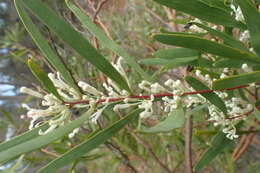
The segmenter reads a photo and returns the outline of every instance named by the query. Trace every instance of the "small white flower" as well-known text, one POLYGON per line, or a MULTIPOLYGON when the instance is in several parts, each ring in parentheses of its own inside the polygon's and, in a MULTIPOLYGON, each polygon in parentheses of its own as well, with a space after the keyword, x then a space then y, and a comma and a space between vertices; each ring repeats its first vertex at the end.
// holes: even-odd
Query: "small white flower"
POLYGON ((97 112, 90 116, 90 118, 89 118, 92 123, 97 124, 97 121, 102 114, 105 109, 106 109, 109 104, 106 104, 106 105, 97 111, 97 112))
POLYGON ((165 112, 169 112, 173 111, 173 110, 178 108, 180 104, 181 100, 181 97, 179 96, 173 96, 173 98, 165 97, 162 98, 162 99, 164 102, 164 106, 165 106, 164 110, 165 112))
POLYGON ((236 128, 232 125, 231 125, 227 127, 222 130, 224 134, 225 132, 227 134, 226 137, 232 140, 235 138, 238 138, 240 136, 236 135, 236 128))
POLYGON ((87 83, 82 81, 79 81, 78 84, 78 86, 82 88, 82 90, 87 92, 95 96, 99 96, 103 95, 103 93, 99 91, 95 88, 87 83))
POLYGON ((246 43, 247 42, 249 41, 250 35, 248 30, 246 30, 240 34, 240 36, 239 40, 246 43))
POLYGON ((140 81, 142 82, 138 84, 139 88, 148 92, 150 92, 151 89, 150 88, 151 83, 147 81, 143 80, 144 81, 140 81))
POLYGON ((235 14, 235 20, 240 21, 244 22, 242 21, 244 21, 244 18, 241 8, 239 7, 236 8, 232 3, 230 6, 233 11, 235 14))
POLYGON ((76 128, 70 133, 69 133, 68 137, 71 139, 72 138, 79 132, 80 128, 76 128))
POLYGON ((21 87, 20 90, 21 93, 25 93, 32 96, 40 98, 43 98, 43 95, 40 93, 29 88, 25 87, 21 87))
POLYGON ((244 64, 240 67, 246 72, 252 72, 253 71, 252 68, 249 67, 248 64, 244 64))
POLYGON ((154 96, 152 95, 150 99, 151 100, 143 100, 140 102, 142 103, 137 106, 141 109, 145 109, 144 110, 141 114, 140 112, 140 118, 146 118, 152 115, 153 111, 152 105, 153 107, 154 96))
POLYGON ((166 92, 167 90, 158 83, 153 83, 155 84, 151 84, 151 92, 154 94, 162 92, 166 92))

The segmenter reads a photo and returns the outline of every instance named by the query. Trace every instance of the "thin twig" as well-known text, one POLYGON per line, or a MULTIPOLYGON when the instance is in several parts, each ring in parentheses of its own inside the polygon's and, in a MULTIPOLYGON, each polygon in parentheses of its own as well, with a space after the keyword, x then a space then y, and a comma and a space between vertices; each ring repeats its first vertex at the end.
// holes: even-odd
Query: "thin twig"
MULTIPOLYGON (((121 160, 123 160, 123 164, 132 172, 134 173, 138 173, 138 172, 135 168, 130 162, 128 155, 124 153, 120 147, 114 143, 112 142, 108 142, 108 141, 104 143, 106 147, 114 153, 115 153, 117 157, 121 160), (116 151, 117 151, 117 153, 113 152, 116 151)), ((98 121, 97 121, 100 128, 102 129, 104 125, 102 123, 99 119, 98 121)))
POLYGON ((257 133, 252 133, 250 134, 244 138, 243 139, 243 140, 240 147, 233 152, 232 156, 234 161, 235 161, 239 158, 240 158, 243 153, 245 152, 252 141, 256 134, 257 133))
POLYGON ((41 149, 42 152, 46 154, 56 158, 60 157, 60 155, 56 153, 49 151, 46 149, 41 149))
POLYGON ((96 20, 98 15, 100 12, 102 8, 109 0, 102 0, 98 5, 96 9, 96 11, 93 17, 94 22, 96 20))
POLYGON ((105 144, 108 148, 112 147, 110 148, 113 149, 117 151, 123 159, 123 164, 126 165, 126 166, 130 171, 134 173, 138 173, 138 172, 135 168, 130 162, 128 155, 123 152, 119 146, 111 142, 106 142, 105 144))
POLYGON ((192 123, 193 125, 192 120, 192 116, 188 116, 186 121, 185 132, 185 150, 186 166, 186 173, 193 173, 192 158, 192 123))
POLYGON ((144 140, 134 132, 133 133, 133 128, 132 130, 129 126, 125 127, 127 128, 131 135, 135 138, 138 143, 144 146, 145 149, 146 147, 146 149, 151 155, 156 162, 161 167, 168 173, 173 173, 165 164, 161 162, 161 161, 156 155, 153 151, 153 150, 149 143, 144 140))
MULTIPOLYGON (((76 85, 77 81, 76 80, 73 76, 73 74, 70 68, 69 68, 64 60, 59 53, 58 48, 53 38, 52 37, 51 33, 49 29, 49 28, 46 27, 46 29, 48 33, 51 43, 52 46, 58 58, 63 65, 64 67, 67 71, 76 85)), ((78 88, 81 93, 83 92, 81 88, 79 86, 78 88)), ((51 64, 50 67, 52 67, 51 64)))

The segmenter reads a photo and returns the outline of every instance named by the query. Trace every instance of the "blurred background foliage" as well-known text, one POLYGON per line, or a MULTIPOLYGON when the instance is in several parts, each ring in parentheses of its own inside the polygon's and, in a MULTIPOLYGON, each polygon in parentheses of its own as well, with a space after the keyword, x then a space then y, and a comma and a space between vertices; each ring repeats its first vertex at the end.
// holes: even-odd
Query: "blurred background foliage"
MULTIPOLYGON (((40 88, 28 68, 26 64, 28 57, 32 56, 36 58, 47 73, 53 71, 51 67, 45 62, 41 54, 30 38, 19 20, 12 1, 2 0, 0 3, 0 129, 0 138, 1 142, 21 133, 27 131, 29 119, 22 119, 25 112, 21 107, 21 103, 37 104, 37 100, 19 93, 19 88, 22 86, 40 88)), ((82 158, 74 162, 72 166, 68 166, 59 172, 92 173, 117 172, 121 173, 132 172, 149 172, 154 173, 165 172, 160 163, 166 164, 169 168, 175 172, 184 172, 184 142, 183 129, 176 130, 170 133, 156 134, 151 134, 131 133, 132 129, 129 127, 119 132, 122 135, 117 135, 100 147, 92 151, 82 158)), ((144 58, 150 58, 153 52, 163 46, 154 41, 151 36, 154 33, 159 32, 161 28, 171 31, 183 31, 186 23, 192 19, 191 17, 179 12, 174 11, 155 3, 151 0, 139 1, 141 0, 108 0, 100 10, 100 12, 95 17, 95 12, 99 7, 102 0, 78 0, 76 1, 95 22, 105 31, 108 36, 114 40, 130 53, 137 61, 144 58)), ((34 172, 51 160, 59 156, 72 147, 79 141, 81 141, 88 137, 89 132, 89 128, 82 128, 82 133, 71 139, 65 137, 43 149, 26 154, 22 159, 1 166, 1 172, 34 172)), ((231 173, 243 172, 254 173, 260 170, 260 163, 258 162, 260 158, 260 140, 259 135, 251 142, 249 149, 234 163, 229 149, 233 148, 234 143, 227 149, 225 153, 216 159, 205 169, 201 172, 208 173, 222 172, 231 173)), ((94 68, 84 59, 72 53, 70 49, 52 35, 47 28, 34 19, 37 24, 41 27, 42 32, 62 59, 66 63, 76 79, 87 81, 92 84, 99 85, 104 81, 104 76, 94 68)), ((87 30, 83 29, 76 17, 68 10, 63 0, 45 0, 59 15, 63 17, 95 45, 95 47, 101 51, 103 55, 114 62, 118 57, 110 51, 101 46, 98 42, 87 30)), ((197 160, 200 155, 209 144, 207 142, 214 133, 207 131, 200 131, 198 130, 194 132, 193 141, 194 160, 197 160)), ((178 77, 178 71, 167 71, 164 77, 168 78, 172 76, 178 77)), ((152 75, 159 67, 145 67, 152 75)), ((194 116, 194 122, 198 121, 204 117, 198 113, 198 116, 194 116)), ((108 119, 111 121, 117 116, 111 116, 112 112, 107 112, 108 119)), ((129 71, 131 77, 138 78, 138 76, 129 71)), ((154 124, 157 122, 150 121, 146 124, 154 124)))

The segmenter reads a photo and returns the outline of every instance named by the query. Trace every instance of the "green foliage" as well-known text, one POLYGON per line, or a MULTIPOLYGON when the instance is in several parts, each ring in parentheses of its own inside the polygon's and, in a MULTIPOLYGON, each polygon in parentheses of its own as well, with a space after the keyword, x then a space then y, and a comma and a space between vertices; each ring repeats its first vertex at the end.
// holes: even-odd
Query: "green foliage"
POLYGON ((123 89, 130 91, 129 87, 126 82, 124 78, 120 75, 118 71, 116 71, 110 63, 79 33, 76 31, 67 23, 62 19, 56 15, 54 11, 53 11, 44 3, 39 0, 32 0, 34 1, 27 0, 23 0, 25 1, 20 1, 28 8, 33 12, 36 17, 37 17, 51 29, 55 34, 72 48, 80 55, 84 58, 85 58, 96 67, 110 78, 113 80, 123 89))
POLYGON ((246 28, 243 24, 236 21, 230 16, 230 12, 228 12, 224 10, 225 6, 224 1, 221 7, 223 8, 221 8, 214 6, 207 4, 209 3, 202 2, 198 0, 153 0, 155 1, 170 8, 172 8, 183 12, 206 21, 226 26, 230 26, 237 27, 246 28))
POLYGON ((211 147, 205 152, 199 160, 194 169, 195 171, 199 171, 200 170, 207 165, 219 154, 227 147, 232 144, 233 141, 226 138, 224 134, 225 133, 220 132, 214 136, 211 143, 211 147))
POLYGON ((185 120, 185 116, 184 111, 181 107, 180 109, 175 110, 169 113, 168 117, 166 118, 158 124, 152 127, 141 130, 140 132, 147 133, 157 133, 168 132, 174 129, 176 129, 181 128, 184 124, 185 120))
POLYGON ((259 81, 260 73, 259 71, 257 71, 253 72, 239 75, 235 75, 231 77, 223 78, 225 79, 216 80, 213 84, 213 89, 219 90, 220 89, 230 88, 234 87, 248 84, 259 81))
MULTIPOLYGON (((86 8, 76 1, 14 0, 17 12, 24 26, 39 50, 30 50, 25 46, 17 44, 12 54, 23 62, 29 53, 32 57, 44 55, 40 62, 34 62, 37 57, 28 60, 28 66, 43 88, 40 92, 46 96, 38 109, 29 108, 35 101, 28 100, 28 112, 40 111, 42 115, 32 114, 41 118, 28 117, 45 123, 0 144, 0 163, 4 164, 24 154, 24 160, 34 165, 41 164, 40 173, 58 172, 64 166, 72 172, 79 172, 81 168, 91 172, 123 172, 141 170, 140 172, 185 172, 185 161, 189 150, 193 151, 191 159, 196 158, 193 170, 197 172, 209 166, 218 172, 234 172, 238 166, 232 162, 232 153, 236 143, 226 137, 231 134, 236 139, 236 134, 240 135, 260 131, 256 126, 259 115, 258 89, 260 60, 260 33, 259 12, 255 3, 249 0, 157 0, 141 2, 137 0, 127 2, 118 0, 116 5, 111 1, 105 5, 95 2, 86 8), (59 88, 47 74, 49 70, 39 65, 43 59, 51 70, 61 73, 62 79, 57 79, 61 85, 65 82, 70 88, 59 88), (39 131, 45 131, 51 127, 54 120, 59 120, 60 124, 47 134, 39 135, 39 131), (241 9, 245 20, 237 20, 238 5, 241 9), (125 9, 124 13, 112 13, 119 3, 123 6, 118 9, 125 9), (196 93, 206 98, 206 102, 196 100, 196 93), (192 117, 193 125, 184 125, 187 118, 192 117), (215 115, 219 112, 210 110, 214 105, 224 117, 215 115), (40 150, 47 155, 42 156, 37 150, 46 146, 46 150, 40 150), (44 32, 46 26, 50 31, 49 35, 44 32), (76 136, 70 137, 74 132, 80 129, 76 136), (70 116, 62 119, 65 111, 70 116), (251 82, 255 85, 244 90, 251 82), (241 114, 231 108, 241 109, 241 114), (193 134, 188 134, 190 129, 194 129, 193 134), (219 123, 223 124, 219 127, 213 127, 219 123), (243 129, 253 129, 256 131, 247 131, 243 129), (250 111, 242 112, 249 107, 250 111), (89 14, 95 10, 97 14, 89 14), (202 155, 198 151, 204 150, 202 155), (127 64, 121 63, 122 59, 127 64), (170 8, 162 8, 163 5, 170 8), (132 21, 141 22, 137 24, 132 21), (155 79, 157 83, 152 83, 155 79)), ((6 32, 10 40, 0 44, 10 46, 14 42, 23 42, 24 31, 16 25, 14 31, 6 32)), ((18 126, 11 114, 1 109, 1 112, 14 127, 18 126)), ((251 165, 248 170, 252 172, 256 170, 257 165, 251 165)), ((6 171, 16 172, 16 164, 6 171)))
MULTIPOLYGON (((226 106, 225 105, 221 98, 219 98, 217 94, 213 93, 202 93, 201 95, 211 102, 212 104, 216 106, 222 111, 225 113, 227 112, 226 106)), ((204 84, 198 80, 190 76, 187 76, 185 79, 190 86, 193 87, 196 91, 209 90, 209 88, 204 84)))
POLYGON ((49 78, 47 74, 41 69, 39 65, 38 66, 35 62, 34 63, 32 59, 29 59, 28 62, 27 61, 29 67, 31 71, 38 80, 42 85, 44 88, 45 89, 50 93, 51 93, 58 98, 61 99, 61 98, 58 92, 57 91, 57 90, 52 82, 49 78))

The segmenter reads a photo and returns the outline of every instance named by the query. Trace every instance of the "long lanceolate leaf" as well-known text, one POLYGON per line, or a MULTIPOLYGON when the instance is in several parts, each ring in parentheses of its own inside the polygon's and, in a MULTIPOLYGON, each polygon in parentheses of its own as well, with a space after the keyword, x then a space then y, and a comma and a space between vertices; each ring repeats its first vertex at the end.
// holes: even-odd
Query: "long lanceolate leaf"
POLYGON ((216 55, 222 56, 226 58, 234 59, 239 60, 243 60, 246 62, 251 62, 260 64, 260 59, 255 55, 249 52, 231 47, 223 44, 218 43, 192 35, 179 33, 174 33, 176 34, 157 34, 153 37, 157 40, 165 44, 183 47, 187 48, 194 49, 204 52, 210 53, 216 55))
POLYGON ((232 144, 233 141, 227 138, 223 132, 219 132, 214 136, 211 144, 213 145, 202 155, 202 156, 199 160, 194 169, 195 169, 196 172, 200 170, 209 164, 216 156, 222 152, 223 152, 224 149, 231 144, 232 144))
POLYGON ((62 40, 72 48, 80 55, 88 60, 92 64, 101 71, 114 81, 123 89, 130 91, 129 87, 126 81, 114 67, 95 49, 81 34, 76 31, 66 22, 61 18, 52 10, 44 3, 40 0, 20 0, 37 18, 45 24, 62 40))
POLYGON ((230 13, 224 10, 211 6, 210 6, 205 3, 201 2, 198 0, 153 0, 155 1, 170 8, 172 8, 185 13, 189 14, 193 16, 204 20, 210 22, 217 24, 228 26, 239 27, 244 28, 246 27, 242 24, 236 21, 231 17, 230 13))
POLYGON ((260 81, 260 71, 254 71, 256 72, 245 73, 247 74, 236 75, 229 77, 217 80, 213 82, 213 89, 217 89, 215 90, 221 89, 230 88, 238 86, 244 85, 255 82, 260 81))
POLYGON ((243 43, 237 40, 236 40, 231 36, 225 33, 218 30, 212 29, 212 28, 202 24, 194 22, 191 22, 195 25, 196 25, 201 28, 209 32, 211 35, 216 36, 220 38, 224 41, 224 43, 232 47, 233 47, 247 51, 248 51, 248 50, 243 43))
POLYGON ((56 172, 57 169, 68 164, 77 159, 83 156, 88 152, 96 148, 114 135, 121 129, 129 122, 139 115, 140 111, 141 110, 135 110, 135 111, 131 113, 122 119, 116 122, 112 125, 102 130, 84 142, 74 148, 55 160, 51 162, 39 171, 38 173, 45 173, 56 172))
POLYGON ((48 124, 46 123, 42 125, 29 131, 27 131, 27 132, 15 137, 10 140, 0 144, 0 152, 1 152, 16 146, 20 144, 28 141, 39 136, 39 130, 45 131, 48 127, 48 124))
POLYGON ((47 74, 35 63, 34 63, 32 59, 29 59, 28 61, 28 65, 31 71, 38 80, 42 85, 44 88, 45 89, 50 93, 51 93, 55 96, 61 100, 62 100, 56 88, 52 82, 49 78, 47 74))
POLYGON ((260 56, 260 18, 260 14, 252 2, 249 1, 251 0, 236 0, 236 1, 239 5, 241 9, 247 25, 248 29, 250 33, 250 37, 252 45, 256 53, 260 56))
MULTIPOLYGON (((80 117, 78 119, 74 120, 62 127, 60 127, 42 136, 39 136, 35 133, 38 131, 34 131, 27 135, 23 135, 28 139, 26 140, 21 138, 15 138, 8 143, 8 145, 4 143, 2 147, 0 144, 0 163, 2 163, 14 158, 20 155, 34 150, 44 146, 54 141, 59 139, 65 135, 69 133, 74 129, 78 127, 88 120, 90 115, 93 113, 93 109, 90 109, 80 117), (1 150, 1 147, 5 149, 6 150, 1 150)), ((40 127, 43 128, 47 128, 45 127, 40 127)))
POLYGON ((51 64, 56 70, 60 72, 64 79, 69 85, 77 90, 78 88, 73 79, 73 78, 69 72, 66 68, 66 67, 59 58, 49 45, 47 41, 44 38, 38 29, 27 14, 24 9, 20 0, 15 0, 14 2, 16 7, 17 13, 18 11, 19 16, 23 23, 26 29, 31 36, 34 41, 43 54, 44 56, 51 64))
POLYGON ((179 109, 174 110, 171 112, 169 114, 167 118, 156 125, 152 127, 141 130, 141 132, 146 133, 157 133, 168 132, 174 129, 180 128, 184 125, 185 121, 185 114, 183 108, 179 108, 179 109))
POLYGON ((150 76, 144 72, 140 66, 135 62, 134 58, 130 56, 127 52, 112 40, 106 36, 106 34, 98 27, 97 27, 95 23, 93 23, 91 19, 75 5, 69 0, 66 0, 67 5, 70 9, 77 17, 83 25, 85 27, 98 39, 103 46, 108 48, 110 49, 120 56, 122 56, 128 64, 140 74, 143 78, 147 80, 151 80, 150 76))

